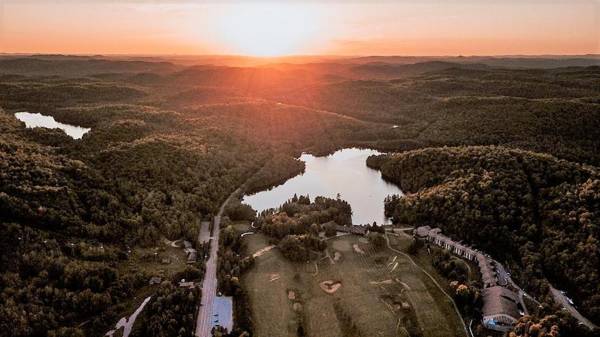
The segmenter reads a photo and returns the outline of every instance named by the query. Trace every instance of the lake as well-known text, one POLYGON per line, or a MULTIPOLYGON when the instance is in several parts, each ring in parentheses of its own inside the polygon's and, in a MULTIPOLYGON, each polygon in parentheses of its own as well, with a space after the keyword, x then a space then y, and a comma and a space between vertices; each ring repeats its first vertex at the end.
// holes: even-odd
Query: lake
POLYGON ((58 122, 51 116, 43 115, 39 113, 19 112, 15 113, 15 117, 19 120, 25 123, 26 127, 29 128, 41 127, 55 129, 57 128, 62 130, 69 136, 74 139, 81 139, 83 135, 91 130, 90 128, 84 128, 79 126, 75 126, 58 122))
POLYGON ((391 194, 404 194, 397 186, 382 179, 381 173, 366 166, 367 156, 381 154, 375 150, 351 148, 340 150, 328 156, 318 157, 308 154, 302 154, 299 158, 307 164, 305 172, 288 180, 283 184, 274 188, 251 195, 244 196, 243 202, 251 206, 259 212, 266 209, 277 207, 295 195, 309 195, 312 201, 316 196, 323 196, 333 198, 340 194, 341 198, 350 203, 353 212, 352 219, 354 224, 364 224, 376 222, 380 224, 386 224, 390 222, 384 215, 384 198, 391 194))

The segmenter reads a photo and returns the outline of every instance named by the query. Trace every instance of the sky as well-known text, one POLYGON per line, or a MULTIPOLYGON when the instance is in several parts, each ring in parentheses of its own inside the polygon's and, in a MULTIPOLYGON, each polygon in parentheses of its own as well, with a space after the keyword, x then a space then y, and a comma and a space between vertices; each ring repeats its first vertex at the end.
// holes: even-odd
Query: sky
POLYGON ((129 0, 0 0, 0 53, 25 53, 179 55, 219 54, 263 56, 306 55, 490 55, 600 54, 600 0, 448 0, 326 1, 306 0, 275 1, 129 0))

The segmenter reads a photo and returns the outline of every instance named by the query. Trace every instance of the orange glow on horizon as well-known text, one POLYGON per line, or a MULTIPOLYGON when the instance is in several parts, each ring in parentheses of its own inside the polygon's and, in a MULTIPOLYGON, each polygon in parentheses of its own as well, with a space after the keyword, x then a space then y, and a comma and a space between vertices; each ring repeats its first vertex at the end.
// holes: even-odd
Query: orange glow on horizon
POLYGON ((143 0, 121 2, 110 0, 62 1, 26 0, 5 0, 0 3, 0 52, 11 53, 120 54, 181 54, 230 54, 258 56, 311 55, 443 55, 600 54, 600 0, 508 0, 500 2, 488 0, 423 1, 339 2, 292 1, 288 2, 236 2, 214 3, 210 2, 143 0))

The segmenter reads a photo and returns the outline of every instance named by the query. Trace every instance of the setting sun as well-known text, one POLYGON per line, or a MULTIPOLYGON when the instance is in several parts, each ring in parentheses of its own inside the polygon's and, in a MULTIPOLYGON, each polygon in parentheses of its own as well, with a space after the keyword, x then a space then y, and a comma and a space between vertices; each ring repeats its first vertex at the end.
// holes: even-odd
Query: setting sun
POLYGON ((225 7, 223 13, 217 20, 217 29, 223 45, 234 53, 256 56, 279 56, 303 52, 320 28, 320 13, 316 7, 282 4, 278 5, 271 3, 266 3, 261 5, 241 5, 225 7))

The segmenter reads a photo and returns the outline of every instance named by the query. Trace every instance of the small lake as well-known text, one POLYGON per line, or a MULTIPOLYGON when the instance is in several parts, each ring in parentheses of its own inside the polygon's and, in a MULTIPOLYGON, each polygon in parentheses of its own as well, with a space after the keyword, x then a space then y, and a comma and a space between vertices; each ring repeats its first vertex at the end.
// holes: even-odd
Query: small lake
POLYGON ((352 219, 354 224, 364 224, 376 222, 380 224, 386 224, 390 222, 384 215, 384 198, 391 194, 403 194, 401 190, 395 185, 382 180, 381 173, 366 166, 367 156, 380 154, 378 151, 352 148, 340 150, 328 156, 318 157, 308 154, 302 154, 300 158, 307 165, 304 173, 288 180, 283 184, 272 189, 243 197, 243 202, 251 206, 259 212, 266 209, 277 207, 295 195, 309 195, 313 201, 315 196, 323 196, 333 198, 339 193, 342 199, 350 203, 353 212, 352 219))
POLYGON ((26 127, 29 128, 41 127, 55 129, 57 128, 62 130, 69 136, 74 139, 81 139, 83 135, 91 130, 90 128, 84 128, 79 126, 75 126, 58 122, 52 116, 48 116, 37 113, 19 112, 15 113, 15 117, 19 120, 25 123, 26 127))

